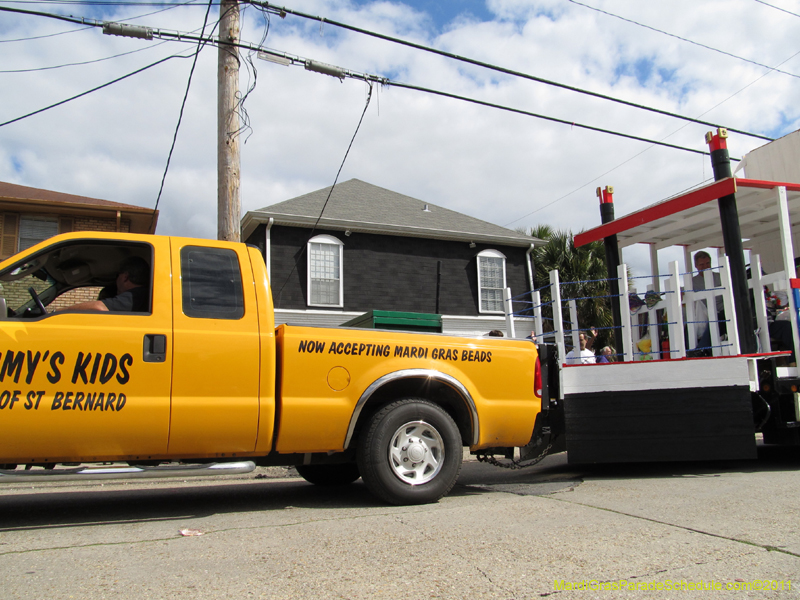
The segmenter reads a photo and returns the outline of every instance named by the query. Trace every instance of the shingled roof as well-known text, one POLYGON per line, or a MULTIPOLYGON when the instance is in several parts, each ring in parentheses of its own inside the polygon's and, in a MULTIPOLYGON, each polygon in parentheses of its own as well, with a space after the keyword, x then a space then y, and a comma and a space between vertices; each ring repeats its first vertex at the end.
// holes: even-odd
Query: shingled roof
POLYGON ((153 209, 105 200, 24 186, 0 181, 0 210, 20 212, 58 212, 62 209, 67 211, 71 214, 79 214, 91 216, 114 217, 118 211, 122 218, 131 220, 131 231, 139 233, 154 232, 157 221, 158 210, 153 217, 153 209))
MULTIPOLYGON (((336 185, 317 228, 325 229, 438 239, 528 247, 533 243, 545 243, 540 240, 518 232, 355 179, 336 185)), ((276 225, 310 227, 316 223, 331 188, 328 187, 248 213, 242 218, 243 240, 247 238, 259 224, 268 222, 271 217, 276 225)))

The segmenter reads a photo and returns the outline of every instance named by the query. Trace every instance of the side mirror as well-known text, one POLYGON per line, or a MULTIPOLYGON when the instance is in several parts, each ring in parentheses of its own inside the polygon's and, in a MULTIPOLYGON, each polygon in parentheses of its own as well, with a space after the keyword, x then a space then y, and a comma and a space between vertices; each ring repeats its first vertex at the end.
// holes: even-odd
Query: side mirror
POLYGON ((0 298, 0 321, 5 320, 7 320, 8 316, 7 304, 5 298, 1 297, 0 298))

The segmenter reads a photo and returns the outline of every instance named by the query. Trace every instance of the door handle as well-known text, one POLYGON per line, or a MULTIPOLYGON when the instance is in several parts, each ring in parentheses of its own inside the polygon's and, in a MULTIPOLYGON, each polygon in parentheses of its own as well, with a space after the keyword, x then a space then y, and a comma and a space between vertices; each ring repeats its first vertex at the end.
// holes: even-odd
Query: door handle
POLYGON ((166 335, 160 334, 146 334, 144 337, 143 352, 143 362, 165 362, 166 358, 167 342, 166 335))

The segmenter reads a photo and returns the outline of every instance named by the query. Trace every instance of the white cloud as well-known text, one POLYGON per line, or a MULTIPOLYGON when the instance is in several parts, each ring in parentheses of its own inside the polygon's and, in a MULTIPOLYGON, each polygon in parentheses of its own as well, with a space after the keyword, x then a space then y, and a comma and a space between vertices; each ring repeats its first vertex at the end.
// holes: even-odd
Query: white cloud
MULTIPOLYGON (((576 231, 600 223, 594 188, 614 184, 618 216, 693 186, 712 176, 708 158, 443 98, 392 87, 376 90, 339 181, 357 178, 502 225, 525 228, 542 222, 576 231)), ((489 23, 461 17, 442 27, 412 3, 390 2, 356 3, 301 0, 289 7, 581 88, 747 130, 784 134, 800 126, 799 79, 773 72, 737 94, 766 70, 574 4, 552 0, 489 0, 487 9, 498 17, 489 23)), ((175 59, 118 84, 29 119, 0 128, 0 180, 151 207, 155 202, 191 64, 190 59, 175 59)), ((703 150, 706 125, 690 124, 468 65, 289 15, 271 18, 267 47, 347 68, 564 119, 703 150)), ((366 85, 256 60, 258 84, 246 103, 253 131, 242 151, 242 208, 251 210, 331 185, 365 104, 366 85)), ((173 53, 191 51, 191 44, 150 42, 107 36, 91 30, 44 39, 2 43, 4 70, 33 68, 94 59, 143 48, 142 52, 90 65, 26 73, 0 73, 0 122, 93 87, 173 53)), ((797 18, 747 0, 708 0, 704 2, 634 3, 611 0, 586 0, 586 4, 764 64, 776 65, 795 53, 797 18)), ((216 237, 216 49, 208 47, 201 54, 161 203, 160 234, 216 237)), ((37 17, 2 14, 0 41, 70 30, 70 25, 37 17)), ((166 11, 135 22, 165 29, 191 31, 202 26, 203 6, 166 11)), ((254 8, 246 9, 243 39, 256 44, 264 33, 254 8)), ((733 133, 728 146, 737 157, 764 142, 733 133)), ((150 7, 127 7, 103 18, 119 19, 151 11, 150 7)), ((800 56, 780 68, 800 74, 800 56)), ((644 269, 648 260, 636 258, 634 269, 644 269)))

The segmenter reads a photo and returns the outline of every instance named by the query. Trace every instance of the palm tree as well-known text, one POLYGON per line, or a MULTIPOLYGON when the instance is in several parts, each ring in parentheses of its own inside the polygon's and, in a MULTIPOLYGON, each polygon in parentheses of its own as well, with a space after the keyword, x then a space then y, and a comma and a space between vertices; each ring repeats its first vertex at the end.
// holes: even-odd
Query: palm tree
MULTIPOLYGON (((536 247, 532 253, 535 266, 535 281, 536 289, 542 288, 542 303, 550 302, 549 275, 550 270, 558 269, 561 283, 561 295, 563 300, 577 298, 578 319, 581 329, 598 328, 598 336, 593 346, 598 349, 609 343, 613 338, 612 330, 602 328, 611 327, 613 323, 608 283, 604 244, 600 240, 576 249, 572 232, 568 230, 555 230, 547 225, 540 225, 530 229, 530 236, 548 241, 545 245, 536 247)), ((552 310, 545 310, 547 317, 552 318, 552 310)), ((545 329, 552 329, 552 321, 548 321, 549 327, 545 324, 545 329)), ((566 303, 562 307, 567 315, 566 303)))

